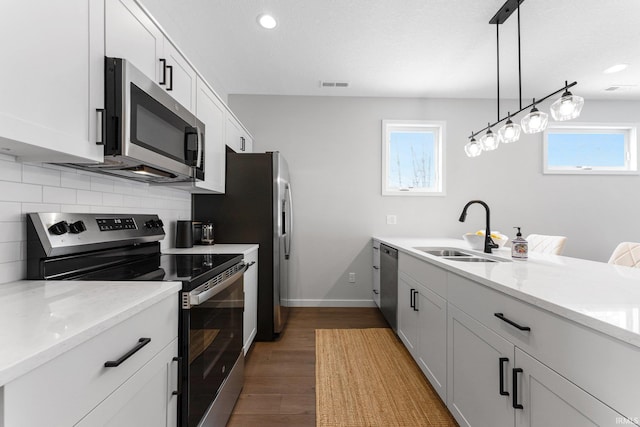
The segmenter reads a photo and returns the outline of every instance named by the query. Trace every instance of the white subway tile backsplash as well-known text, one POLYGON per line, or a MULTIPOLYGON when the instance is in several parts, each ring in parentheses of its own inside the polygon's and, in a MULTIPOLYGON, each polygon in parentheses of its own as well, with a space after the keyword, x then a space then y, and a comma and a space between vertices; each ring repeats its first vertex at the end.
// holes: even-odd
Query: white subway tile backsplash
POLYGON ((191 211, 191 197, 189 193, 174 189, 119 179, 84 171, 70 169, 55 165, 23 164, 15 161, 13 157, 0 154, 0 284, 26 278, 26 229, 25 214, 29 212, 48 212, 141 213, 158 214, 165 223, 167 235, 160 245, 163 249, 173 246, 173 230, 178 219, 190 219, 191 211))
MULTIPOLYGON (((4 263, 9 262, 18 261, 22 259, 21 242, 8 242, 0 243, 0 263, 4 263)), ((2 268, 2 264, 0 264, 0 268, 2 268)))
POLYGON ((22 164, 14 162, 8 161, 0 161, 0 180, 7 181, 22 182, 22 164))
POLYGON ((39 185, 9 182, 0 182, 0 201, 30 202, 40 202, 42 199, 42 187, 39 185))
POLYGON ((85 175, 81 175, 74 171, 71 172, 63 171, 61 173, 61 187, 70 188, 80 189, 85 190, 90 190, 90 178, 85 175))
POLYGON ((91 180, 90 187, 92 191, 103 192, 114 192, 114 181, 110 179, 99 176, 91 176, 90 179, 91 180))
POLYGON ((26 239, 26 228, 25 222, 5 222, 0 224, 0 242, 18 242, 22 241, 26 239))
POLYGON ((61 171, 42 167, 38 165, 28 164, 23 164, 22 173, 22 182, 25 183, 53 186, 60 186, 61 176, 61 171))
POLYGON ((103 199, 103 204, 106 206, 123 206, 123 196, 122 194, 110 193, 103 193, 102 197, 103 199))
MULTIPOLYGON (((15 202, 0 202, 0 222, 14 222, 21 221, 21 214, 22 212, 21 207, 21 203, 15 202)), ((3 186, 0 184, 0 188, 3 186)))
POLYGON ((48 203, 75 204, 77 201, 76 194, 77 196, 77 190, 72 188, 73 189, 58 187, 53 187, 43 186, 43 202, 48 203))
POLYGON ((103 193, 94 191, 77 190, 77 203, 87 205, 102 205, 102 199, 103 193))

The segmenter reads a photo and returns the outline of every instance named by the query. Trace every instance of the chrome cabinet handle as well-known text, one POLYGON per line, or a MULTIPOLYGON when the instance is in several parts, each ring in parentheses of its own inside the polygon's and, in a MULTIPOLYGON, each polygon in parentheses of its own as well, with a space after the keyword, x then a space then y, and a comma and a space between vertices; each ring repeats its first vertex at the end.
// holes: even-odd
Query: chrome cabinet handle
POLYGON ((96 145, 104 145, 105 137, 105 132, 104 119, 105 109, 96 109, 97 116, 96 119, 96 145))
POLYGON ((117 367, 149 343, 151 342, 151 338, 140 338, 137 345, 117 360, 115 361, 109 361, 105 362, 104 367, 117 367))
POLYGON ((522 331, 530 331, 531 329, 530 327, 526 326, 522 326, 511 320, 505 317, 503 313, 494 313, 494 316, 507 323, 522 331))

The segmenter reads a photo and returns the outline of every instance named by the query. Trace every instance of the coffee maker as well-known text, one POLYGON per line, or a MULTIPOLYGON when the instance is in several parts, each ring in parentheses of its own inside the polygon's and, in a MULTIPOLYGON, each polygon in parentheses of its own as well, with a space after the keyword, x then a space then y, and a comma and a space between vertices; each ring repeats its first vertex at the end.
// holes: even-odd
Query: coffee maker
POLYGON ((214 245, 214 230, 213 223, 187 220, 177 220, 176 236, 176 240, 175 244, 176 248, 190 248, 194 245, 214 245))

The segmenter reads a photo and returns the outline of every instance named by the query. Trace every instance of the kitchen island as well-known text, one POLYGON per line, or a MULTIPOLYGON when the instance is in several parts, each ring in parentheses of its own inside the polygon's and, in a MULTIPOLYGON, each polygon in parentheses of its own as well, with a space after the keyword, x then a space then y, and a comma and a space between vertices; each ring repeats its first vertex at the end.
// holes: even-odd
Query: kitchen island
POLYGON ((398 334, 443 400, 461 425, 515 425, 543 425, 583 425, 592 421, 599 425, 640 424, 640 372, 637 368, 640 358, 640 270, 566 257, 532 253, 527 261, 511 260, 509 248, 494 250, 493 256, 503 261, 491 262, 464 262, 429 254, 417 248, 456 248, 483 257, 481 252, 469 250, 465 241, 453 239, 387 238, 375 236, 374 241, 399 249, 398 334))

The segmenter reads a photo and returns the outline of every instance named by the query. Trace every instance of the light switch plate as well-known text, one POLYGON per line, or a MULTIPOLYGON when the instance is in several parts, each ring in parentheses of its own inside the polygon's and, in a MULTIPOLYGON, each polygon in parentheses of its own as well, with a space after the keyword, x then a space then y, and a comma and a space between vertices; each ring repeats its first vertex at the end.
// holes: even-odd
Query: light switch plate
POLYGON ((397 224, 397 216, 395 215, 387 215, 386 217, 386 221, 388 225, 393 225, 397 224))

